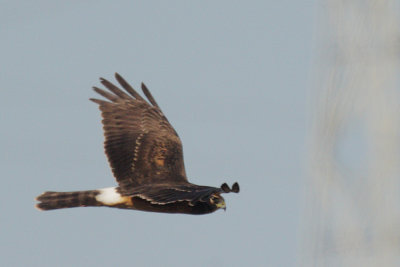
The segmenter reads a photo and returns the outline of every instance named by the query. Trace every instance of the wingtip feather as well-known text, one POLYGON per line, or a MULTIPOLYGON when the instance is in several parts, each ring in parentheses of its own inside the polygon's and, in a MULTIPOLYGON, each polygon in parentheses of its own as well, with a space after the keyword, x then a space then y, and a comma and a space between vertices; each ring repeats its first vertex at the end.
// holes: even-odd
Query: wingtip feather
POLYGON ((114 75, 116 79, 119 79, 123 77, 117 72, 116 71, 114 75))
POLYGON ((226 193, 229 193, 231 190, 227 184, 225 183, 223 183, 220 188, 226 193))
POLYGON ((240 189, 240 187, 238 183, 236 181, 232 186, 232 192, 239 193, 240 189))
POLYGON ((117 102, 118 101, 118 97, 117 96, 106 91, 97 87, 92 87, 94 91, 101 95, 102 96, 113 102, 117 102))
POLYGON ((159 108, 158 103, 157 103, 152 95, 146 85, 142 82, 141 84, 141 88, 143 92, 152 105, 159 108))
POLYGON ((129 94, 135 98, 140 101, 144 101, 144 100, 135 90, 122 76, 117 73, 115 73, 115 77, 118 82, 129 94))

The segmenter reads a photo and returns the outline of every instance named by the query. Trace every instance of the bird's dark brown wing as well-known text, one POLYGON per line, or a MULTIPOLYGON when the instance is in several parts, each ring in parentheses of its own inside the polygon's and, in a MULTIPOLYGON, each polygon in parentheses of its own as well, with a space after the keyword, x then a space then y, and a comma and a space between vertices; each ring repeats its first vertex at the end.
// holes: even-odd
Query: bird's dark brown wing
POLYGON ((157 204, 162 205, 185 201, 192 205, 199 201, 206 202, 210 196, 214 193, 224 193, 224 191, 220 188, 211 187, 207 186, 201 186, 188 183, 189 184, 164 185, 166 184, 151 185, 153 186, 146 185, 135 188, 130 192, 130 196, 139 197, 148 201, 153 204, 157 204))
POLYGON ((101 82, 110 92, 94 87, 95 91, 110 101, 90 99, 98 104, 102 113, 105 136, 105 150, 113 172, 122 190, 130 191, 131 188, 146 184, 169 183, 173 184, 180 183, 187 183, 184 165, 181 140, 162 112, 146 86, 142 83, 142 89, 149 102, 140 96, 118 73, 114 75, 126 93, 110 82, 102 78, 101 82))

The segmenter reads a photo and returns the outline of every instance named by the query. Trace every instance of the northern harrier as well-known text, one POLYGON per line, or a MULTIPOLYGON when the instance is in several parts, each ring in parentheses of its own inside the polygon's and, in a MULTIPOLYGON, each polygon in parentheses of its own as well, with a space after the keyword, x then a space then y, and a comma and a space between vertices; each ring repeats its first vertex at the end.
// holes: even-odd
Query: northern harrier
POLYGON ((115 73, 116 79, 126 92, 105 79, 101 78, 101 82, 109 91, 104 90, 94 87, 95 92, 109 100, 89 99, 98 104, 102 114, 105 138, 104 148, 114 175, 120 186, 94 190, 70 192, 45 192, 38 197, 36 207, 41 210, 50 210, 64 208, 94 206, 103 206, 146 211, 172 213, 201 214, 211 213, 220 208, 225 209, 226 205, 221 193, 239 192, 239 183, 234 183, 231 189, 225 182, 220 188, 196 185, 189 182, 185 172, 181 140, 169 122, 146 86, 142 83, 142 90, 148 101, 139 95, 120 75, 115 73))

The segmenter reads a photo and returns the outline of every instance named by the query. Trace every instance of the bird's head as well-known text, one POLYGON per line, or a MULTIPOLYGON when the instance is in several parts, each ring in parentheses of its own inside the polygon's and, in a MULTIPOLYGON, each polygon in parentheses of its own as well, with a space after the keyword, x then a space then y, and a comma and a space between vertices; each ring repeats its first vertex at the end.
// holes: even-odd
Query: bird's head
POLYGON ((214 206, 218 209, 222 208, 222 209, 226 210, 226 206, 224 198, 218 193, 213 193, 209 198, 209 203, 213 206, 214 206))

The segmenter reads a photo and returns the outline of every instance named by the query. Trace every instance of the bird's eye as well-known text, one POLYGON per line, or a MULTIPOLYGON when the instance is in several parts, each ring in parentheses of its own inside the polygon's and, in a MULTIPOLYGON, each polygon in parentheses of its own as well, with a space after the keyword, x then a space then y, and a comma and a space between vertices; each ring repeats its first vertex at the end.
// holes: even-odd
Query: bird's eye
POLYGON ((214 196, 211 197, 211 202, 216 203, 214 202, 218 202, 218 197, 214 196))

